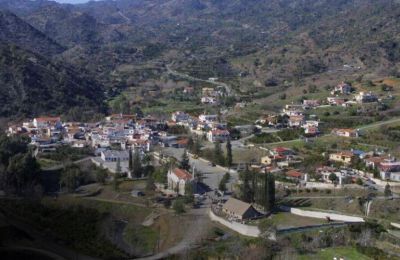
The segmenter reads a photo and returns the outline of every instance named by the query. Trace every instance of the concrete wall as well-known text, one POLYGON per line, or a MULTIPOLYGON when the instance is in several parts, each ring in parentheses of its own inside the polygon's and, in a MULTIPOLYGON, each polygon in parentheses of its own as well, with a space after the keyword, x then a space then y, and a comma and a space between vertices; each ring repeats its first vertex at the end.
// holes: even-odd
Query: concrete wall
POLYGON ((382 186, 386 186, 387 183, 389 183, 389 185, 393 187, 395 186, 400 187, 400 182, 394 182, 388 181, 390 182, 380 180, 380 179, 371 178, 371 180, 375 182, 377 185, 382 186))
POLYGON ((391 225, 392 226, 396 228, 400 229, 400 224, 392 222, 391 225))
POLYGON ((213 222, 214 221, 215 221, 239 233, 239 234, 251 237, 257 237, 260 235, 260 231, 257 226, 255 226, 245 225, 240 223, 234 222, 230 222, 228 221, 223 218, 217 216, 211 211, 213 210, 209 210, 209 216, 213 222))
POLYGON ((289 212, 295 215, 297 215, 305 217, 317 218, 321 219, 325 219, 328 217, 332 220, 336 221, 351 222, 364 222, 364 219, 360 217, 357 217, 339 214, 327 212, 309 211, 296 208, 286 208, 289 212))

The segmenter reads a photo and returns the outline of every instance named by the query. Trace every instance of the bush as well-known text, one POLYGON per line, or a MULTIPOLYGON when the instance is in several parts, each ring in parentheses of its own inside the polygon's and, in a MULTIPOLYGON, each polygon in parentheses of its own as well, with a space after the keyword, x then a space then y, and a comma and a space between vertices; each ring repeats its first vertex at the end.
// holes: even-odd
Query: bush
POLYGON ((329 189, 325 190, 326 194, 331 194, 333 192, 329 189))
POLYGON ((305 189, 306 193, 310 193, 312 191, 308 188, 305 189))
POLYGON ((318 189, 314 187, 315 188, 312 188, 313 193, 314 192, 318 192, 318 189))
POLYGON ((176 214, 181 214, 185 212, 184 201, 181 199, 176 199, 173 204, 173 206, 172 204, 174 210, 176 214))

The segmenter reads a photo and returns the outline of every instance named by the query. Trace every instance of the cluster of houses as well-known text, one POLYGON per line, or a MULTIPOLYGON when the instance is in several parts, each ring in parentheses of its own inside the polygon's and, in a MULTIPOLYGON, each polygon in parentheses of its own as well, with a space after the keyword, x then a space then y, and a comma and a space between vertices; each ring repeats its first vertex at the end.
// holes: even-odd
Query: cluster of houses
POLYGON ((218 105, 220 102, 220 98, 223 97, 224 93, 223 91, 214 89, 215 88, 206 87, 208 88, 202 88, 202 92, 201 103, 203 104, 218 105))
POLYGON ((292 150, 284 147, 277 147, 270 150, 268 155, 261 157, 261 165, 253 165, 252 169, 260 172, 276 174, 297 182, 307 182, 311 181, 315 182, 332 183, 330 177, 332 173, 336 175, 336 183, 340 185, 355 183, 357 179, 361 177, 366 178, 374 178, 374 172, 378 174, 381 180, 400 181, 400 162, 395 158, 383 153, 373 152, 366 152, 358 150, 338 151, 329 153, 325 155, 330 163, 316 168, 315 173, 318 178, 311 179, 309 174, 298 169, 303 159, 292 150), (364 166, 360 171, 360 164, 364 166))
POLYGON ((192 116, 186 113, 179 111, 173 113, 171 118, 173 122, 179 125, 185 126, 187 128, 193 133, 201 136, 205 135, 210 142, 226 142, 230 137, 230 133, 227 129, 227 125, 225 122, 221 122, 218 115, 212 114, 202 114, 197 117, 192 116))
POLYGON ((71 122, 63 122, 60 117, 39 117, 24 122, 20 125, 9 126, 7 133, 12 136, 16 134, 29 136, 32 140, 32 144, 37 146, 41 150, 45 150, 49 147, 54 147, 65 144, 75 147, 112 148, 120 150, 135 149, 139 149, 144 152, 150 151, 150 146, 162 142, 163 138, 167 135, 165 131, 159 130, 163 128, 165 123, 152 117, 147 117, 138 119, 133 115, 114 114, 105 118, 103 121, 95 123, 71 122))

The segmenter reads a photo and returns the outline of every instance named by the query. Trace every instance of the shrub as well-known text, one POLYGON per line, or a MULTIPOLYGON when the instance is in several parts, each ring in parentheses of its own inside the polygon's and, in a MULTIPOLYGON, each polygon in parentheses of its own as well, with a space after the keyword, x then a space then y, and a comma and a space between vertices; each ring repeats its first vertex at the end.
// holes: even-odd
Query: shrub
POLYGON ((184 201, 181 199, 176 199, 173 204, 173 206, 172 204, 174 210, 176 214, 181 214, 185 212, 184 201))
POLYGON ((329 189, 325 190, 326 194, 331 194, 333 192, 329 189))
POLYGON ((312 189, 313 192, 318 192, 318 189, 314 187, 312 189))
POLYGON ((307 188, 304 190, 308 193, 310 193, 312 191, 308 188, 307 188))

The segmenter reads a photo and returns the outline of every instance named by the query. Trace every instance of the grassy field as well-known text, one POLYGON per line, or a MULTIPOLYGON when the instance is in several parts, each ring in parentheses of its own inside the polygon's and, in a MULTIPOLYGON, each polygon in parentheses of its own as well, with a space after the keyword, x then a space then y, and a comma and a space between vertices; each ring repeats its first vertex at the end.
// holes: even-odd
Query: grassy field
POLYGON ((271 221, 278 229, 281 228, 297 227, 306 226, 325 224, 327 223, 327 221, 323 219, 319 219, 313 218, 303 217, 284 212, 280 212, 276 214, 274 214, 270 217, 271 221))
POLYGON ((372 259, 358 252, 355 248, 347 247, 341 247, 337 248, 329 248, 320 250, 317 254, 312 254, 302 255, 297 258, 300 260, 309 260, 313 259, 318 260, 332 260, 335 256, 338 260, 341 256, 342 257, 347 260, 370 260, 372 259))

